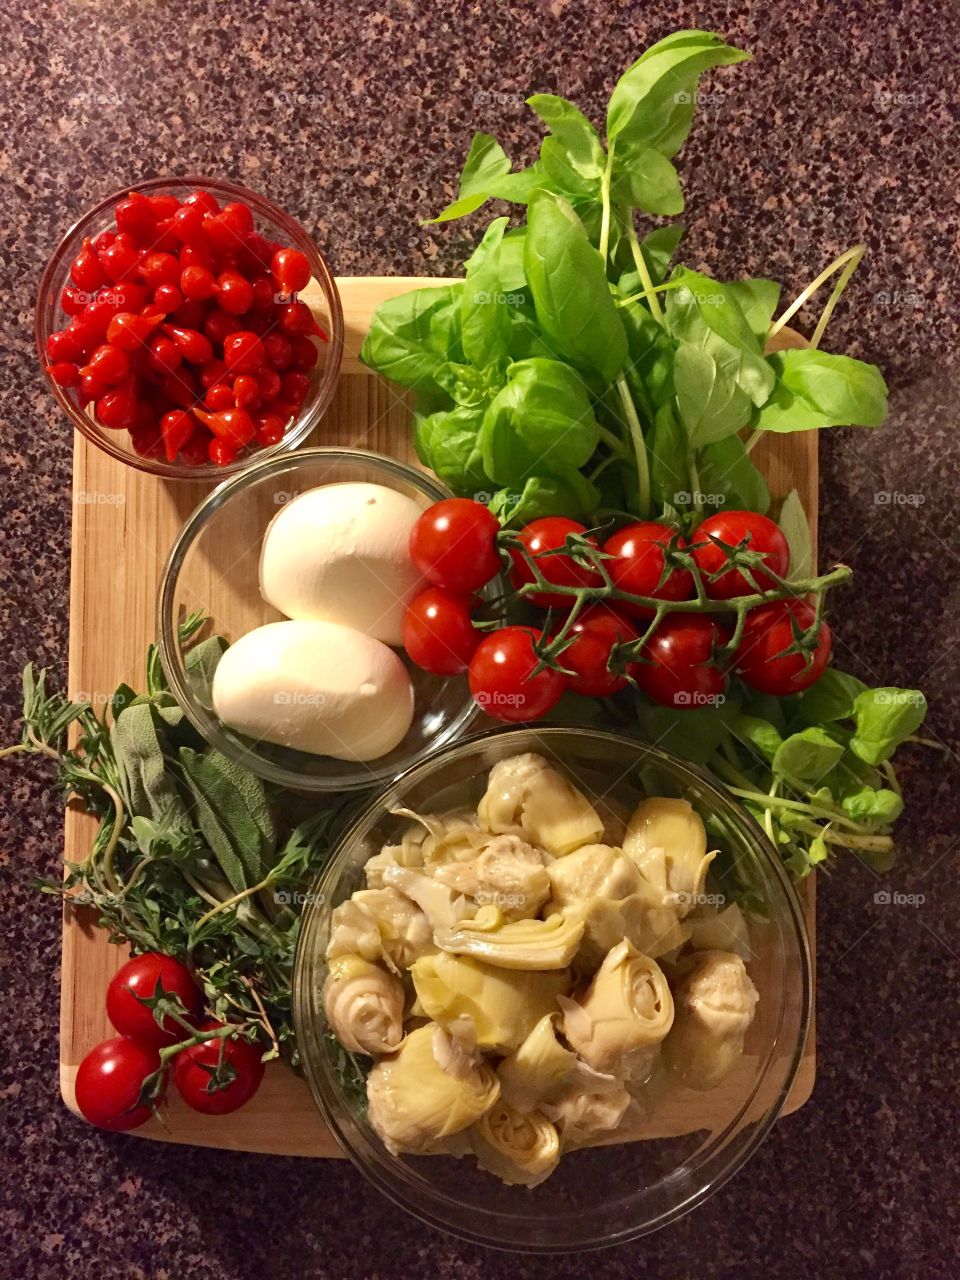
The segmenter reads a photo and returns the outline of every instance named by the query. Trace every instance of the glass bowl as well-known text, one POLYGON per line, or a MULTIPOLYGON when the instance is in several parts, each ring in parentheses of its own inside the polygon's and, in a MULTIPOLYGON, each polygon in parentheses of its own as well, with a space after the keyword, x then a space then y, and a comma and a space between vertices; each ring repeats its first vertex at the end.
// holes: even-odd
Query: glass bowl
POLYGON ((265 779, 291 789, 310 792, 340 792, 378 787, 462 733, 477 713, 464 677, 437 677, 418 669, 399 651, 414 683, 415 711, 410 731, 395 749, 377 760, 362 762, 336 760, 246 738, 221 722, 213 710, 208 679, 198 680, 188 671, 178 634, 178 622, 190 611, 199 610, 209 616, 208 631, 232 642, 253 628, 284 617, 262 598, 259 586, 259 560, 263 534, 281 506, 305 491, 321 485, 342 482, 373 482, 405 494, 424 508, 451 495, 436 479, 406 464, 365 450, 316 447, 256 462, 209 494, 190 516, 173 545, 162 575, 157 607, 157 630, 162 663, 172 690, 192 723, 209 743, 265 779))
MULTIPOLYGON (((811 964, 800 907, 778 855, 754 821, 703 772, 656 748, 593 729, 554 726, 488 732, 452 746, 410 769, 372 800, 340 839, 328 863, 306 896, 294 973, 293 1009, 299 1048, 313 1095, 333 1134, 359 1170, 392 1200, 427 1223, 475 1243, 518 1251, 557 1252, 619 1244, 664 1226, 699 1204, 749 1159, 783 1108, 801 1060, 811 1009, 811 964), (591 796, 636 803, 644 794, 683 795, 709 824, 711 847, 721 847, 727 870, 765 918, 751 920, 752 957, 747 966, 761 998, 740 1060, 731 1075, 708 1094, 674 1088, 654 1101, 639 1138, 574 1151, 562 1157, 558 1169, 537 1188, 509 1187, 476 1166, 472 1157, 390 1155, 367 1121, 362 1088, 342 1080, 343 1052, 328 1029, 321 996, 332 910, 361 886, 365 861, 410 822, 390 812, 400 807, 434 813, 479 801, 490 766, 512 754, 539 751, 591 796)), ((709 880, 709 890, 729 893, 730 880, 709 880)))
POLYGON ((302 227, 265 197, 231 182, 201 177, 157 178, 135 184, 107 196, 69 229, 48 261, 39 285, 36 309, 35 332, 40 364, 49 389, 73 426, 94 444, 119 461, 155 475, 179 479, 219 481, 246 468, 254 458, 275 456, 293 449, 309 435, 329 405, 335 390, 343 353, 344 327, 341 303, 335 282, 326 261, 302 227), (134 451, 128 431, 104 429, 72 399, 72 393, 58 386, 47 372, 46 339, 70 321, 61 306, 62 289, 70 280, 70 266, 87 236, 93 238, 113 225, 113 208, 131 190, 151 195, 170 194, 182 198, 198 187, 208 191, 222 204, 237 200, 250 206, 258 232, 302 251, 310 262, 313 280, 320 289, 311 288, 310 301, 330 339, 319 344, 320 355, 306 399, 282 440, 278 444, 244 449, 233 463, 222 466, 211 463, 198 466, 145 457, 134 451))

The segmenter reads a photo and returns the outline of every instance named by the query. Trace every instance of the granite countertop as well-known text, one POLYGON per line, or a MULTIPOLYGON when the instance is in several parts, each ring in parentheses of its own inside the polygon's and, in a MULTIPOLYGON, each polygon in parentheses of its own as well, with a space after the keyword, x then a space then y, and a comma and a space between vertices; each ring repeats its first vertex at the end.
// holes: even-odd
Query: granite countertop
MULTIPOLYGON (((702 4, 577 2, 420 4, 407 0, 302 6, 294 0, 40 5, 6 0, 0 108, 0 242, 3 319, 0 365, 3 536, 0 540, 2 742, 17 734, 19 670, 32 658, 65 678, 70 525, 71 438, 38 374, 31 330, 40 268, 65 227, 102 195, 138 178, 190 171, 224 175, 263 191, 307 224, 340 273, 452 273, 476 228, 417 226, 448 198, 473 128, 493 130, 516 156, 529 156, 535 135, 522 102, 531 90, 561 91, 597 117, 616 75, 652 40, 683 24, 712 27, 755 54, 752 64, 710 76, 693 138, 680 159, 688 196, 686 261, 720 275, 771 274, 793 295, 842 249, 862 239, 870 250, 830 328, 829 347, 878 361, 892 384, 892 417, 882 432, 829 432, 821 446, 821 560, 852 563, 858 586, 836 602, 838 648, 845 666, 875 682, 924 687, 931 699, 930 737, 957 744, 958 550, 955 529, 960 468, 958 338, 958 11, 946 0, 840 5, 811 0, 702 4)), ((2 1069, 4 1206, 0 1207, 0 1277, 209 1278, 279 1276, 378 1277, 666 1277, 893 1277, 916 1280, 957 1275, 956 1064, 948 999, 957 989, 957 756, 919 746, 903 754, 908 802, 897 869, 882 880, 849 859, 821 884, 818 941, 819 1074, 812 1101, 779 1124, 750 1166, 690 1217, 643 1242, 588 1258, 519 1259, 463 1245, 423 1229, 368 1188, 346 1163, 257 1157, 156 1145, 92 1130, 61 1107, 57 1082, 58 911, 31 888, 31 876, 56 871, 61 851, 61 807, 38 763, 3 769, 0 833, 4 888, 2 1069), (880 887, 923 898, 914 907, 875 901, 880 887)))

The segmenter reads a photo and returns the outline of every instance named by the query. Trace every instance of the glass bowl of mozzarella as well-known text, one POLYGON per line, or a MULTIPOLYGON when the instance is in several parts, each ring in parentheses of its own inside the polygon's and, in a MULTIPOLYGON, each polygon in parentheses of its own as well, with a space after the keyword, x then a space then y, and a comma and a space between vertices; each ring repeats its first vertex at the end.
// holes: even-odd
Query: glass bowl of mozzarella
POLYGON ((410 527, 425 508, 450 494, 438 481, 413 466, 364 450, 318 446, 257 463, 212 491, 187 520, 169 554, 158 597, 157 626, 161 662, 171 690, 190 721, 212 747, 271 782, 295 791, 341 793, 375 788, 464 732, 476 712, 464 677, 436 677, 417 668, 402 652, 402 625, 406 606, 422 585, 408 552, 410 527), (206 619, 199 634, 191 632, 198 614, 206 619))
POLYGON ((654 747, 598 729, 546 726, 478 734, 419 763, 387 787, 346 830, 306 899, 294 976, 294 1015, 301 1057, 316 1103, 341 1146, 373 1184, 424 1222, 479 1244, 523 1251, 568 1251, 622 1243, 665 1225, 696 1206, 748 1160, 788 1101, 801 1063, 811 1010, 811 964, 800 906, 776 851, 750 816, 705 773, 654 747))

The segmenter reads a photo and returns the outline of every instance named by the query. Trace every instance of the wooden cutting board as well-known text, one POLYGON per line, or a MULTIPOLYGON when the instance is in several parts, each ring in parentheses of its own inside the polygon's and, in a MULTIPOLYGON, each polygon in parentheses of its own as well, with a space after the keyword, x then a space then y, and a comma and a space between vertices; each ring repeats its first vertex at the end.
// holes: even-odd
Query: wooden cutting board
MULTIPOLYGON (((141 689, 146 646, 154 639, 154 606, 164 560, 177 531, 211 486, 203 483, 164 482, 116 462, 77 434, 74 453, 69 668, 68 687, 71 697, 85 696, 97 705, 123 680, 141 689)), ((342 375, 329 412, 308 443, 362 447, 413 462, 409 399, 360 364, 359 352, 375 308, 382 300, 424 285, 447 283, 441 279, 367 277, 339 279, 346 329, 342 375)), ((154 1119, 134 1133, 136 1137, 282 1155, 337 1156, 341 1153, 318 1115, 305 1082, 280 1063, 269 1065, 262 1087, 251 1104, 229 1117, 206 1117, 188 1109, 172 1089, 163 1124, 154 1119)), ((103 1007, 108 980, 128 956, 125 948, 111 945, 89 911, 65 908, 63 924, 60 1075, 63 1100, 76 1114, 74 1083, 79 1062, 95 1044, 113 1034, 103 1007)), ((767 436, 755 453, 775 496, 797 487, 816 534, 817 490, 817 434, 767 436)), ((73 862, 85 858, 95 827, 87 816, 71 807, 65 821, 65 857, 73 862)), ((812 1028, 803 1061, 786 1109, 795 1110, 810 1097, 815 1073, 815 1040, 812 1028)), ((813 877, 809 877, 803 897, 812 952, 815 948, 813 877)), ((673 1132, 683 1132, 683 1117, 673 1117, 673 1132)), ((784 346, 801 340, 786 333, 784 346)))

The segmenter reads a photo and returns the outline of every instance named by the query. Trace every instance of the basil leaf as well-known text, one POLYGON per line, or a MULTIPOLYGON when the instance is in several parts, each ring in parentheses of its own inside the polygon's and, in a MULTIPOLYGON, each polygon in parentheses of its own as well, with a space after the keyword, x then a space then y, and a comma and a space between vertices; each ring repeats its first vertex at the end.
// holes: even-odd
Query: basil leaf
POLYGON ((681 213, 684 207, 684 199, 676 167, 662 153, 642 138, 615 149, 611 186, 611 199, 614 206, 631 205, 657 216, 671 216, 681 213))
POLYGON ((684 341, 678 349, 674 361, 673 373, 678 409, 690 445, 694 448, 735 435, 749 420, 752 410, 749 398, 719 366, 713 355, 684 341))
POLYGON ((639 734, 643 739, 666 749, 695 764, 705 765, 724 739, 731 724, 736 720, 739 710, 735 701, 729 700, 711 707, 693 707, 680 710, 639 702, 637 709, 639 734))
POLYGON ((676 33, 652 46, 622 76, 615 87, 608 105, 607 130, 608 146, 616 140, 644 139, 668 158, 678 151, 690 129, 695 103, 695 92, 699 74, 712 67, 735 64, 748 58, 749 54, 726 45, 720 36, 703 31, 691 30, 676 33))
POLYGON ((628 363, 624 371, 630 390, 644 403, 648 400, 656 407, 671 403, 674 397, 674 366, 676 345, 670 336, 654 318, 645 305, 634 303, 620 309, 620 314, 628 339, 628 363))
POLYGON ((670 278, 681 286, 666 294, 665 323, 674 337, 707 353, 715 360, 719 372, 736 385, 758 408, 768 400, 776 380, 774 370, 762 354, 761 342, 751 329, 738 300, 724 284, 686 268, 678 267, 670 278))
MULTIPOLYGON (((640 250, 654 284, 662 283, 666 277, 670 263, 684 232, 684 228, 677 224, 657 228, 644 237, 640 242, 640 250)), ((639 275, 636 275, 636 287, 629 292, 637 292, 640 286, 639 275)))
POLYGON ((599 179, 605 168, 606 158, 596 129, 574 104, 561 97, 548 94, 536 94, 527 99, 527 104, 544 122, 552 134, 565 151, 569 165, 582 179, 599 179))
POLYGON ((762 758, 772 764, 783 742, 782 736, 775 725, 764 719, 750 715, 740 715, 732 726, 732 732, 739 740, 749 746, 762 758))
POLYGON ((533 358, 510 365, 507 384, 495 397, 486 411, 480 434, 480 446, 485 470, 498 484, 519 486, 531 476, 544 474, 562 476, 585 465, 597 447, 599 433, 590 400, 582 380, 575 371, 559 361, 533 358))
POLYGON ((781 287, 777 282, 762 278, 752 278, 727 283, 726 288, 739 304, 751 329, 761 343, 764 343, 779 301, 781 287))
POLYGON ((885 420, 887 413, 887 393, 884 379, 876 366, 847 357, 809 349, 791 349, 771 354, 769 362, 777 377, 776 385, 767 403, 763 405, 755 425, 758 429, 783 432, 839 426, 878 426, 885 420))
POLYGON ((856 697, 868 687, 857 678, 832 667, 828 667, 815 683, 797 696, 797 713, 800 719, 811 725, 835 722, 853 716, 856 697))
POLYGON ((787 737, 776 751, 773 761, 773 771, 788 780, 809 783, 817 783, 833 768, 844 754, 844 747, 819 727, 811 727, 787 737))
POLYGON ((492 246, 484 237, 464 265, 468 278, 472 270, 476 272, 495 247, 500 277, 500 286, 505 294, 519 294, 524 290, 526 283, 523 261, 524 252, 525 228, 520 227, 506 231, 498 246, 492 246))
POLYGON ((917 690, 888 687, 864 690, 856 697, 853 710, 855 729, 850 745, 853 752, 862 760, 871 765, 877 765, 890 758, 902 742, 919 728, 925 718, 927 703, 923 693, 917 690))
POLYGON ((903 811, 903 801, 897 793, 887 788, 876 789, 866 786, 853 793, 844 797, 841 803, 845 813, 855 821, 875 821, 886 825, 894 822, 903 811))
POLYGON ((447 365, 459 355, 459 311, 463 283, 419 289, 386 301, 378 307, 359 355, 364 363, 399 384, 443 390, 442 379, 447 365))
POLYGON ((779 527, 787 541, 790 551, 789 576, 793 579, 809 578, 815 571, 812 543, 809 522, 797 490, 793 488, 787 496, 782 505, 778 522, 779 527))
POLYGON ((510 348, 511 328, 510 315, 501 289, 499 263, 499 251, 508 222, 506 217, 494 220, 488 227, 480 246, 484 251, 476 262, 468 267, 460 304, 461 345, 466 359, 481 367, 495 364, 505 359, 510 348))
POLYGON ((431 468, 444 483, 459 496, 470 496, 481 500, 478 495, 482 493, 490 494, 496 487, 483 469, 482 455, 478 438, 484 415, 484 409, 460 407, 427 415, 414 414, 414 442, 417 454, 423 464, 431 468))
POLYGON ((770 505, 770 495, 764 478, 752 461, 739 437, 733 434, 721 440, 709 443, 698 453, 697 464, 701 490, 706 505, 717 506, 725 505, 731 509, 744 509, 766 514, 770 505))
POLYGON ((590 515, 599 503, 599 491, 578 471, 568 471, 559 476, 533 476, 526 480, 520 493, 505 488, 495 494, 489 505, 502 524, 521 525, 535 519, 552 515, 590 515))
POLYGON ((685 508, 690 506, 697 498, 686 490, 690 482, 688 472, 688 452, 685 436, 670 405, 664 405, 657 412, 653 428, 647 438, 650 472, 651 495, 655 503, 685 508))
POLYGON ((425 225, 440 223, 466 216, 479 208, 489 198, 491 185, 511 172, 511 163, 499 143, 490 135, 478 131, 474 136, 460 177, 458 198, 442 210, 436 217, 426 220, 425 225))
POLYGON ((627 352, 626 334, 608 286, 604 263, 568 202, 548 192, 538 190, 530 200, 525 248, 525 269, 540 326, 547 339, 577 367, 598 374, 605 384, 613 383, 623 367, 627 352))

